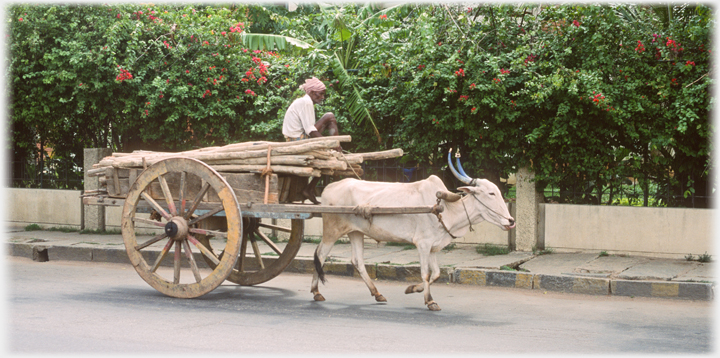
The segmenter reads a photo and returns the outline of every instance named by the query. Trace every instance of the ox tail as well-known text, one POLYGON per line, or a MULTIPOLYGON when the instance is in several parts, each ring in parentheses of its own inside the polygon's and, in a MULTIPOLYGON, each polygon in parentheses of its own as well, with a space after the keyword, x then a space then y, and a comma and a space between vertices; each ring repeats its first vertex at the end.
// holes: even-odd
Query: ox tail
POLYGON ((326 283, 326 280, 324 271, 322 265, 318 256, 317 249, 314 254, 314 263, 315 269, 318 275, 319 280, 324 284, 326 283))

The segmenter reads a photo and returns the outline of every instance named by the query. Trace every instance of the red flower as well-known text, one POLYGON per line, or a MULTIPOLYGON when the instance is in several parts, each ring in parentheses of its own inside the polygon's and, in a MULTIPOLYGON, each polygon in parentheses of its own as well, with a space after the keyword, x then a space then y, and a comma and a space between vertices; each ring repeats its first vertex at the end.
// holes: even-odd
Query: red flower
POLYGON ((465 73, 463 69, 462 68, 457 71, 455 71, 455 75, 459 77, 464 77, 465 75, 465 73))
POLYGON ((466 95, 462 95, 460 96, 458 101, 465 101, 470 97, 466 95))
POLYGON ((256 96, 255 92, 249 89, 248 88, 245 92, 245 93, 250 95, 252 96, 256 96))
POLYGON ((383 20, 386 20, 387 19, 387 15, 383 14, 384 15, 380 15, 379 18, 383 20))
POLYGON ((503 68, 501 68, 500 73, 503 74, 509 74, 510 72, 510 70, 506 70, 503 68))
POLYGON ((121 14, 118 13, 117 16, 118 20, 119 19, 121 18, 121 14))
POLYGON ((18 21, 21 22, 23 21, 23 18, 19 18, 18 21))
POLYGON ((692 61, 688 61, 687 60, 686 65, 691 66, 695 66, 695 63, 692 61))
POLYGON ((474 89, 476 88, 476 84, 474 83, 472 83, 469 87, 470 89, 474 89))
POLYGON ((131 79, 133 78, 132 74, 128 73, 130 72, 121 68, 120 69, 121 73, 116 77, 116 80, 121 82, 127 79, 131 79))
POLYGON ((572 25, 576 26, 574 27, 579 27, 580 25, 580 24, 577 20, 573 20, 572 25))

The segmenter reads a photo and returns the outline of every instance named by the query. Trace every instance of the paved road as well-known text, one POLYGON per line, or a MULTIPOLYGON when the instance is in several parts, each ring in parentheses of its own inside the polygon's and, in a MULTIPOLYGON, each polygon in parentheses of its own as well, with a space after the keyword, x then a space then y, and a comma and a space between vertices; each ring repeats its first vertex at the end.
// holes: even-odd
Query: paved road
POLYGON ((443 284, 433 286, 433 296, 444 310, 430 313, 423 305, 421 294, 405 295, 403 283, 378 281, 378 289, 389 299, 387 304, 376 304, 360 279, 331 276, 321 291, 329 301, 316 303, 309 292, 310 276, 286 273, 258 287, 241 287, 227 283, 201 298, 185 300, 166 297, 148 286, 129 265, 56 261, 39 263, 23 258, 7 257, 8 321, 6 340, 10 353, 201 353, 220 352, 295 354, 319 353, 392 354, 507 353, 610 353, 627 352, 650 353, 712 353, 712 303, 648 298, 602 297, 511 289, 443 284))

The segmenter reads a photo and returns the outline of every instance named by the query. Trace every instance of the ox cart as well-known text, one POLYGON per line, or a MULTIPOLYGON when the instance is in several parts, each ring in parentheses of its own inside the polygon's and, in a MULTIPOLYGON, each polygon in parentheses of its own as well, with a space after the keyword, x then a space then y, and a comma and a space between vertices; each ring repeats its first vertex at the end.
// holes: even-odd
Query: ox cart
MULTIPOLYGON (((403 155, 401 150, 347 155, 329 150, 350 139, 349 135, 311 139, 300 142, 251 142, 179 153, 140 152, 114 154, 105 158, 86 173, 100 177, 101 189, 83 192, 83 204, 122 207, 121 230, 129 260, 143 280, 165 295, 181 298, 199 297, 213 290, 226 280, 241 285, 256 285, 276 277, 293 261, 303 241, 304 220, 328 213, 359 214, 358 208, 292 203, 303 200, 301 191, 308 181, 308 177, 326 174, 348 176, 350 172, 357 175, 361 170, 359 165, 363 160, 392 158, 403 155), (267 234, 268 229, 288 233, 287 242, 278 242, 267 234), (155 228, 155 233, 138 240, 137 230, 155 228), (277 225, 273 219, 288 219, 289 227, 277 225), (291 159, 306 165, 290 166, 291 159), (263 253, 260 246, 271 251, 263 253)), ((362 215, 431 213, 435 206, 414 207, 362 207, 362 215)))

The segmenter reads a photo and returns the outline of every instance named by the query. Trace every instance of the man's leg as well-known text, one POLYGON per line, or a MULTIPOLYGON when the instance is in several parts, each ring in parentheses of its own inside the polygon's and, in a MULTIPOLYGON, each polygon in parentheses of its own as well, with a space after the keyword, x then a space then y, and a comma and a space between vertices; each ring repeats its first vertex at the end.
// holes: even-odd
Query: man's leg
POLYGON ((317 184, 320 179, 320 177, 312 177, 311 181, 308 184, 303 190, 302 193, 305 198, 309 200, 314 204, 320 204, 315 195, 315 188, 317 184))

